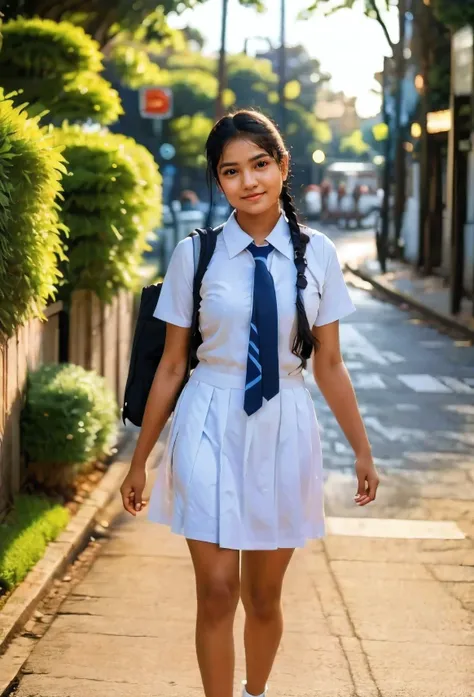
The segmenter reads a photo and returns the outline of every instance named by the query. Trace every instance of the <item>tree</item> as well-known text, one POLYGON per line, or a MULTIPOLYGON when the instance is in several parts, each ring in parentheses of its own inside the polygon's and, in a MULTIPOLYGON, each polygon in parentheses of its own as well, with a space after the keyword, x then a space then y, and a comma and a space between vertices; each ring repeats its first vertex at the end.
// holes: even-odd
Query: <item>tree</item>
POLYGON ((356 156, 360 156, 366 153, 370 150, 370 145, 365 142, 363 136, 362 130, 355 130, 352 134, 341 139, 340 148, 340 152, 350 152, 356 156))
MULTIPOLYGON (((331 78, 329 75, 321 72, 320 62, 316 59, 311 57, 304 46, 300 45, 286 47, 286 70, 285 74, 286 84, 286 99, 292 101, 295 97, 288 93, 288 89, 297 84, 300 88, 296 98, 308 111, 313 111, 317 100, 317 94, 320 87, 331 78)), ((278 53, 279 49, 274 49, 265 53, 259 53, 258 58, 262 58, 270 60, 274 71, 278 73, 279 67, 279 58, 278 53)))
POLYGON ((97 43, 86 34, 83 29, 66 22, 57 23, 51 20, 18 18, 8 22, 2 27, 3 43, 0 53, 0 84, 8 94, 21 90, 13 99, 17 104, 27 102, 30 113, 39 113, 48 109, 51 120, 85 121, 90 118, 101 124, 109 124, 117 119, 122 110, 118 94, 99 73, 102 69, 102 56, 97 43))
MULTIPOLYGON (((154 14, 157 8, 157 0, 142 0, 135 2, 128 0, 68 0, 61 2, 54 0, 10 0, 6 7, 2 9, 5 21, 18 16, 47 18, 56 21, 68 20, 81 25, 87 33, 96 39, 102 47, 121 31, 136 32, 150 16, 154 14)), ((163 13, 166 14, 191 8, 206 0, 161 0, 159 6, 163 13)), ((252 7, 262 8, 262 0, 239 0, 241 4, 252 7)))
MULTIPOLYGON (((376 20, 379 24, 394 55, 395 51, 395 44, 391 37, 383 17, 382 11, 389 11, 393 8, 397 8, 399 4, 399 0, 363 0, 363 12, 368 17, 376 20)), ((334 0, 314 0, 311 4, 305 11, 300 14, 301 18, 309 18, 316 9, 323 8, 328 8, 328 15, 343 9, 353 9, 360 5, 360 0, 340 0, 339 4, 334 5, 334 0)))
POLYGON ((192 115, 186 115, 173 119, 170 126, 173 144, 177 150, 177 162, 185 167, 196 168, 202 168, 205 164, 205 158, 204 153, 206 140, 213 124, 212 119, 200 113, 192 115))

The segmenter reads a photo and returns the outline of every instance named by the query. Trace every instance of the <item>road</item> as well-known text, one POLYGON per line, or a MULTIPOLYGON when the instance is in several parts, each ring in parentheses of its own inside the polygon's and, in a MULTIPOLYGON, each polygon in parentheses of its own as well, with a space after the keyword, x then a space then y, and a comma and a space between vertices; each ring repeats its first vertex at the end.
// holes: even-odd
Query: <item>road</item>
MULTIPOLYGON (((348 281, 357 312, 341 323, 341 342, 344 358, 354 385, 382 479, 376 507, 366 506, 364 511, 350 509, 350 515, 376 516, 386 518, 428 518, 455 520, 464 513, 466 502, 474 502, 474 347, 443 334, 412 313, 372 296, 358 279, 349 276, 348 281)), ((348 516, 348 502, 355 492, 352 470, 353 466, 351 451, 313 382, 312 388, 321 427, 327 477, 327 514, 333 516, 348 516)), ((330 229, 322 230, 335 241, 341 261, 367 250, 373 242, 371 233, 357 233, 356 237, 330 229)))

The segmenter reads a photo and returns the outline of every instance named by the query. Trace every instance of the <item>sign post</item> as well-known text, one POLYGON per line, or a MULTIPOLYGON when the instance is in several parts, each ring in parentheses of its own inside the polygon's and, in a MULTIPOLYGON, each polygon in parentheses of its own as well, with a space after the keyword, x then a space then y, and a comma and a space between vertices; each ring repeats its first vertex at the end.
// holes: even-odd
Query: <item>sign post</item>
POLYGON ((141 117, 151 119, 154 134, 161 139, 163 127, 163 121, 172 117, 173 113, 173 94, 171 89, 166 87, 152 86, 146 86, 139 89, 139 108, 141 117))

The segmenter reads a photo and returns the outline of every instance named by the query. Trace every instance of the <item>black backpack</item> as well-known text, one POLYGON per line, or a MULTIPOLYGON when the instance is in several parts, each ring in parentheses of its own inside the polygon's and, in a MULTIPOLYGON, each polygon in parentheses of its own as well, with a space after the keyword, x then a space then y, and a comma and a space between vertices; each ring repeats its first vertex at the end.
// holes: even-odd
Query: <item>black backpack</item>
MULTIPOLYGON (((148 396, 156 371, 164 350, 167 323, 153 316, 163 283, 143 287, 133 340, 127 381, 125 389, 122 415, 123 423, 127 419, 136 426, 141 426, 148 396)), ((194 259, 193 311, 189 360, 186 376, 181 389, 186 385, 190 372, 198 363, 196 352, 202 340, 199 330, 200 289, 203 277, 213 254, 218 233, 222 230, 223 226, 216 228, 197 229, 190 235, 193 239, 194 259)))

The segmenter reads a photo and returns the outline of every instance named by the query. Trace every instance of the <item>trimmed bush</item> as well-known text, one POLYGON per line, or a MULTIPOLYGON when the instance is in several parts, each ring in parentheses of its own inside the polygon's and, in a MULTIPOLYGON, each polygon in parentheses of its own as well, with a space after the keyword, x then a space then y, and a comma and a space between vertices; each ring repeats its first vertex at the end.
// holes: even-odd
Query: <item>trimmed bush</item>
POLYGON ((68 487, 80 472, 85 471, 90 464, 109 455, 117 437, 118 409, 114 396, 103 377, 72 364, 46 364, 28 376, 26 399, 21 421, 21 436, 24 451, 26 455, 28 476, 38 482, 47 489, 68 487))
POLYGON ((27 19, 20 17, 6 23, 2 28, 3 46, 0 55, 0 83, 7 91, 22 90, 15 98, 17 103, 28 103, 28 109, 36 111, 47 109, 53 120, 85 121, 90 118, 103 125, 113 123, 123 112, 119 95, 104 78, 99 75, 103 68, 99 44, 86 34, 83 29, 68 22, 57 22, 39 18, 27 19))
POLYGON ((132 139, 119 134, 104 132, 84 132, 77 127, 65 126, 55 131, 57 142, 63 147, 70 174, 64 181, 64 201, 61 212, 63 223, 71 230, 66 249, 70 261, 61 266, 66 284, 61 293, 64 298, 73 290, 86 289, 93 291, 106 303, 122 288, 134 289, 142 255, 147 246, 146 235, 161 224, 161 176, 152 154, 132 139))
POLYGON ((57 201, 61 188, 61 174, 66 172, 60 146, 54 140, 51 134, 38 125, 38 118, 29 118, 24 108, 14 107, 12 101, 0 98, 0 333, 10 337, 17 327, 31 317, 43 317, 42 308, 55 294, 55 287, 59 279, 58 260, 65 260, 61 238, 67 236, 67 229, 59 222, 57 201))
POLYGON ((70 515, 68 510, 60 505, 52 503, 44 497, 29 495, 18 495, 14 501, 14 508, 0 527, 0 589, 11 590, 25 578, 28 572, 43 556, 48 543, 56 538, 69 522, 70 515))

